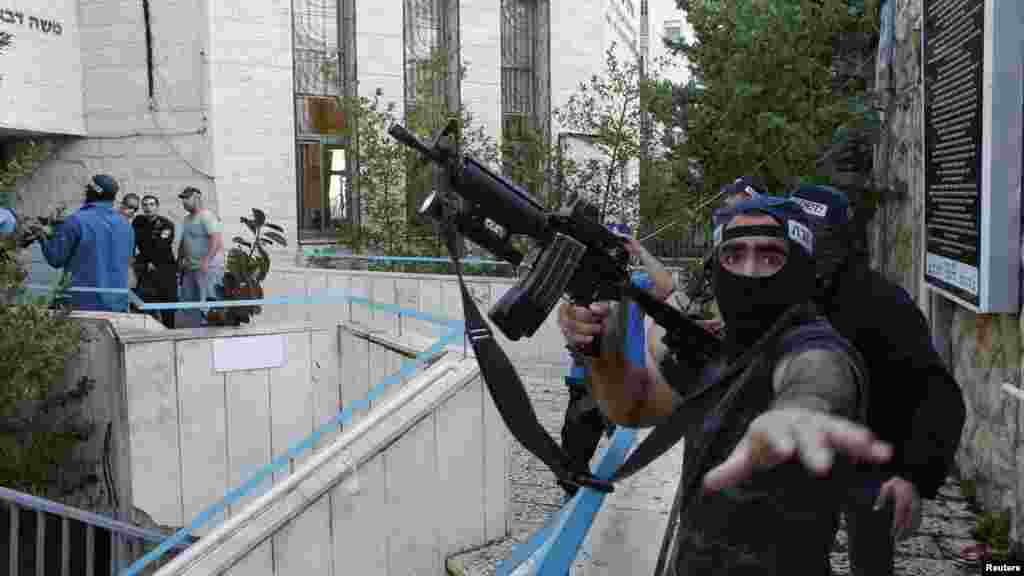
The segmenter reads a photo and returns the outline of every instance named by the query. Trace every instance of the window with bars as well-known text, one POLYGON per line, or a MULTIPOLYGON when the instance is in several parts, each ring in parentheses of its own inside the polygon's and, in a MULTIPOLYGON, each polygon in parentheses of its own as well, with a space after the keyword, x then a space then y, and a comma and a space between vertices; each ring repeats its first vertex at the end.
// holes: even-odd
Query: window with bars
POLYGON ((502 138, 505 149, 505 159, 503 169, 506 175, 519 181, 524 180, 522 172, 530 166, 530 139, 539 135, 537 71, 538 33, 538 0, 501 0, 501 50, 502 138))
POLYGON ((293 0, 294 79, 298 192, 299 238, 305 242, 331 236, 348 216, 348 206, 351 201, 347 156, 348 139, 345 135, 346 118, 340 99, 346 92, 346 56, 342 34, 342 13, 347 7, 347 0, 293 0))
MULTIPOLYGON (((408 127, 425 135, 431 134, 440 127, 447 115, 448 108, 447 87, 449 48, 446 43, 448 22, 449 0, 403 0, 404 54, 404 88, 405 120, 408 127)), ((434 175, 429 166, 410 155, 406 171, 406 193, 407 219, 411 221, 419 221, 416 209, 434 186, 434 175)))

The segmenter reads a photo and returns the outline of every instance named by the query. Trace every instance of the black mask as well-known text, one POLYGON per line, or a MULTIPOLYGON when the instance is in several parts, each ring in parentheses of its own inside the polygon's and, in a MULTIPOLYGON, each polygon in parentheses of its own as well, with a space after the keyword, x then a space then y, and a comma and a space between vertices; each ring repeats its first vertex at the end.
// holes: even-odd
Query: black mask
MULTIPOLYGON (((794 242, 788 239, 789 249, 786 264, 773 275, 765 277, 753 277, 737 275, 724 268, 720 263, 716 263, 714 270, 714 293, 726 327, 726 347, 734 352, 741 352, 756 342, 790 306, 810 301, 815 289, 813 264, 809 255, 794 242)), ((740 227, 733 230, 733 237, 740 235, 744 227, 740 227)), ((782 227, 777 227, 781 235, 782 227)))

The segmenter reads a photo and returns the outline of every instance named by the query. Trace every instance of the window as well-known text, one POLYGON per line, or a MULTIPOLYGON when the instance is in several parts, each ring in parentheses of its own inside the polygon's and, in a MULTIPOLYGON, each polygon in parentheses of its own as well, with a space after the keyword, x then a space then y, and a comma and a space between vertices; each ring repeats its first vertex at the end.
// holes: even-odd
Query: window
POLYGON ((346 161, 349 139, 346 134, 347 120, 340 100, 346 92, 348 69, 340 25, 347 0, 293 0, 294 24, 293 35, 294 47, 295 105, 298 188, 298 224, 300 241, 313 241, 330 238, 349 216, 352 192, 349 186, 349 166, 346 161))
POLYGON ((669 21, 665 23, 664 30, 664 36, 666 40, 674 43, 680 41, 682 38, 682 32, 680 23, 677 21, 669 21))
POLYGON ((537 120, 537 99, 536 74, 537 0, 501 0, 501 41, 502 137, 508 157, 504 169, 507 176, 522 182, 522 176, 516 173, 527 166, 529 148, 526 143, 529 138, 536 135, 539 124, 537 120))
MULTIPOLYGON (((426 136, 442 125, 448 110, 447 83, 449 55, 447 43, 449 0, 404 0, 404 86, 405 120, 408 127, 426 136)), ((406 183, 406 207, 408 220, 418 220, 417 209, 434 186, 434 175, 429 166, 410 155, 406 183)))

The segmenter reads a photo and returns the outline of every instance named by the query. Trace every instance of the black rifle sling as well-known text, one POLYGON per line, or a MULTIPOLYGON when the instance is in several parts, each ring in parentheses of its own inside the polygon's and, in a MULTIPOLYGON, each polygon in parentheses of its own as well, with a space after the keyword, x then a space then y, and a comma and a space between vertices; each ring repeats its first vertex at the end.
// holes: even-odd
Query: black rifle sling
POLYGON ((597 479, 586 470, 578 470, 570 458, 541 425, 523 385, 514 367, 495 339, 465 284, 459 260, 455 257, 456 251, 450 251, 453 257, 461 291, 467 333, 480 367, 482 377, 501 417, 510 432, 520 444, 546 464, 561 481, 578 486, 587 486, 606 492, 612 492, 611 483, 597 479))

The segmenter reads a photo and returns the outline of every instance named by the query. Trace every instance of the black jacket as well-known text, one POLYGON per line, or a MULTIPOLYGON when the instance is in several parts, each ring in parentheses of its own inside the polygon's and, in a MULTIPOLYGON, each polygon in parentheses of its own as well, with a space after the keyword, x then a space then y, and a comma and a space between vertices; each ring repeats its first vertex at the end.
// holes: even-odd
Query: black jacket
POLYGON ((132 223, 135 233, 136 245, 138 249, 135 262, 138 269, 145 270, 147 265, 151 263, 158 268, 176 266, 173 250, 173 245, 175 237, 175 224, 166 217, 158 215, 151 219, 144 216, 136 217, 132 223))
POLYGON ((895 451, 893 460, 882 469, 914 483, 923 498, 933 498, 943 484, 955 458, 965 419, 965 407, 962 392, 934 348, 926 319, 907 292, 872 269, 859 257, 852 257, 838 270, 831 289, 823 294, 819 304, 834 328, 861 352, 869 372, 868 426, 882 439, 893 444, 895 451))

